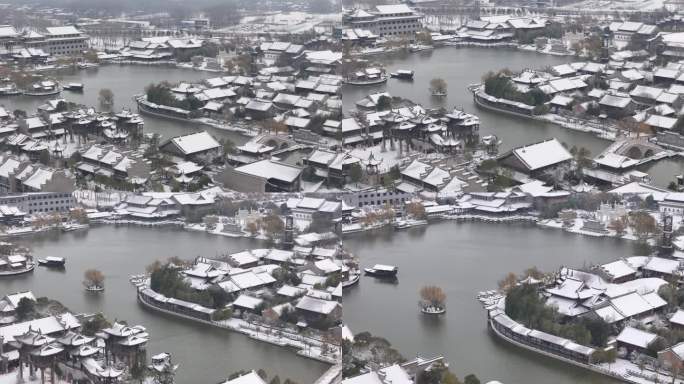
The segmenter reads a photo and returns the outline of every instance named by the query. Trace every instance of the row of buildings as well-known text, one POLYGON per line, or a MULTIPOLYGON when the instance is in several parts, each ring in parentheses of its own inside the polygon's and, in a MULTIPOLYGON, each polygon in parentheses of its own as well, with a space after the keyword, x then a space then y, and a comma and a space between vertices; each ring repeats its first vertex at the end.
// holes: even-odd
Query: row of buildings
POLYGON ((12 26, 3 24, 0 28, 0 57, 19 59, 34 59, 32 58, 45 59, 48 55, 55 56, 66 56, 80 54, 89 49, 89 37, 73 26, 46 27, 44 31, 36 31, 32 30, 18 31, 12 26))

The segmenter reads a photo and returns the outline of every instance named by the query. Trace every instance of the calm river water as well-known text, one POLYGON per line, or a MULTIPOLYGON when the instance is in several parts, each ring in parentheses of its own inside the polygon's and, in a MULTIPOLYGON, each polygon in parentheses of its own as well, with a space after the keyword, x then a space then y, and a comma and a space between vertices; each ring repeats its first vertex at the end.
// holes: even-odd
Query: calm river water
POLYGON ((102 312, 110 319, 126 320, 130 324, 142 324, 151 332, 152 340, 148 348, 149 353, 170 352, 181 366, 177 376, 179 384, 209 383, 218 382, 237 370, 263 368, 271 375, 277 374, 282 378, 289 377, 302 384, 311 383, 327 369, 328 365, 297 356, 294 351, 252 340, 241 334, 201 325, 148 310, 137 303, 134 287, 128 281, 130 275, 144 272, 146 266, 154 261, 176 256, 186 259, 193 259, 197 256, 212 256, 265 246, 256 240, 230 238, 183 231, 179 229, 101 226, 92 228, 86 232, 24 238, 20 242, 31 247, 36 257, 61 256, 67 259, 65 272, 38 267, 33 274, 0 280, 0 295, 30 289, 38 296, 46 296, 60 301, 74 312, 102 312), (82 283, 84 271, 94 267, 104 272, 106 290, 100 295, 91 295, 84 291, 82 283))
POLYGON ((528 267, 535 266, 545 271, 554 271, 562 265, 579 267, 610 261, 631 254, 631 244, 620 240, 588 238, 553 230, 539 229, 532 225, 519 225, 443 222, 419 229, 374 236, 362 235, 345 240, 345 245, 359 256, 361 267, 367 267, 379 263, 394 265, 399 269, 398 284, 383 283, 370 277, 362 277, 359 285, 344 291, 344 319, 354 333, 369 331, 373 334, 387 338, 406 358, 444 354, 453 370, 461 378, 469 373, 475 373, 482 381, 497 380, 507 384, 535 384, 614 383, 605 378, 508 345, 489 334, 485 322, 486 314, 475 297, 479 291, 495 289, 499 280, 508 272, 521 272, 528 267), (425 316, 418 309, 419 291, 423 285, 439 285, 447 295, 447 314, 438 318, 425 316))
MULTIPOLYGON (((473 101, 471 93, 467 89, 468 85, 481 82, 482 76, 489 71, 497 71, 504 68, 517 71, 528 68, 539 69, 573 61, 574 57, 561 57, 507 48, 464 48, 446 47, 412 54, 408 53, 395 54, 385 58, 370 58, 371 62, 379 60, 389 73, 401 69, 415 70, 414 81, 410 82, 390 78, 386 84, 368 87, 345 86, 343 90, 343 103, 346 111, 354 109, 354 103, 368 94, 381 91, 387 91, 393 96, 403 97, 428 107, 444 107, 449 110, 455 107, 479 115, 481 123, 480 135, 494 134, 502 140, 501 151, 553 137, 571 146, 586 147, 594 157, 608 146, 609 142, 588 133, 569 130, 556 125, 527 119, 497 112, 478 107, 473 101), (448 83, 448 96, 444 98, 434 98, 429 93, 429 81, 434 78, 443 78, 448 83)), ((674 174, 681 174, 684 170, 684 161, 672 159, 651 165, 646 170, 658 185, 664 186, 674 179, 674 174)))
MULTIPOLYGON (((363 277, 360 285, 345 292, 344 319, 355 332, 367 330, 388 338, 407 358, 417 354, 444 354, 461 377, 472 371, 485 380, 498 379, 510 384, 583 383, 603 383, 606 379, 508 346, 492 338, 486 330, 484 312, 475 298, 476 292, 493 288, 504 274, 534 265, 545 270, 552 270, 564 264, 574 266, 608 261, 630 254, 631 246, 626 242, 581 237, 560 232, 515 225, 493 225, 445 222, 417 231, 349 238, 345 244, 360 256, 363 266, 381 263, 397 265, 400 270, 399 285, 387 285, 363 277), (442 319, 426 319, 417 310, 418 290, 423 284, 438 284, 447 291, 449 311, 442 319)), ((179 383, 215 382, 237 370, 265 367, 269 373, 310 384, 326 369, 326 365, 301 358, 278 347, 252 341, 242 335, 209 328, 148 311, 139 306, 127 277, 140 272, 154 260, 175 256, 189 259, 199 255, 208 256, 262 246, 253 240, 225 238, 178 230, 107 226, 92 228, 89 232, 21 239, 40 257, 50 255, 68 258, 66 271, 62 273, 39 268, 31 275, 0 281, 3 293, 31 289, 38 295, 53 297, 77 312, 104 312, 107 316, 145 325, 153 335, 150 352, 169 351, 181 365, 179 383), (98 296, 86 295, 81 284, 83 273, 88 268, 100 268, 106 275, 106 292, 98 296)), ((449 84, 449 96, 442 103, 447 109, 455 106, 480 115, 482 135, 493 133, 503 140, 503 150, 554 136, 570 145, 585 146, 595 155, 609 144, 591 135, 477 108, 465 87, 478 81, 483 73, 505 67, 512 69, 540 68, 565 62, 572 59, 504 49, 444 48, 423 54, 404 55, 386 59, 385 64, 389 71, 403 68, 416 70, 415 82, 409 83, 392 80, 379 87, 344 88, 345 109, 353 108, 353 103, 370 92, 387 89, 392 95, 406 97, 425 105, 440 106, 428 93, 428 82, 435 77, 443 77, 449 84)), ((116 109, 135 106, 130 98, 151 82, 196 80, 213 74, 173 68, 113 65, 61 76, 62 82, 81 81, 87 89, 83 94, 64 92, 66 99, 96 106, 98 89, 109 88, 114 92, 116 109)), ((145 116, 145 131, 161 133, 165 138, 203 128, 145 116)), ((652 167, 649 171, 660 184, 682 171, 682 162, 668 160, 652 167)), ((0 98, 0 103, 9 109, 20 108, 32 112, 43 100, 32 98, 0 98)), ((213 134, 240 142, 246 139, 230 132, 210 130, 213 134)))
MULTIPOLYGON (((72 82, 80 82, 84 84, 84 89, 82 93, 63 91, 60 96, 67 100, 89 106, 97 107, 99 90, 108 87, 114 94, 114 109, 118 111, 125 107, 134 111, 138 108, 133 100, 134 95, 143 93, 146 86, 152 83, 167 81, 173 84, 182 81, 195 81, 220 75, 212 73, 168 66, 120 65, 104 65, 96 69, 88 70, 64 70, 54 75, 63 85, 72 82)), ((234 132, 215 129, 211 127, 186 123, 144 115, 146 133, 157 133, 167 138, 200 130, 206 130, 218 138, 228 138, 239 144, 246 142, 247 138, 234 132)), ((0 97, 0 105, 4 105, 8 110, 21 109, 26 111, 30 115, 35 112, 37 107, 52 97, 40 97, 13 96, 9 97, 0 97)))

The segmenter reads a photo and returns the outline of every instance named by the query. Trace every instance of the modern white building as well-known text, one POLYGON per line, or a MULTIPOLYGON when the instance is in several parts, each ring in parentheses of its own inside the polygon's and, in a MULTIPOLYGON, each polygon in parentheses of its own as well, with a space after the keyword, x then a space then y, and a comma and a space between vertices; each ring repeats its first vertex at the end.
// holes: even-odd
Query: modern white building
POLYGON ((366 11, 360 9, 356 9, 344 16, 344 20, 345 24, 352 28, 368 30, 374 34, 383 37, 412 38, 422 27, 421 20, 422 16, 411 8, 404 4, 392 4, 390 5, 377 5, 374 9, 366 11))
POLYGON ((335 201, 330 201, 320 198, 304 197, 306 198, 291 198, 287 200, 287 207, 291 210, 295 225, 300 229, 303 230, 310 226, 317 217, 326 220, 333 220, 339 218, 341 214, 341 210, 342 206, 341 202, 335 201))
POLYGON ((386 188, 369 188, 356 191, 351 191, 341 196, 341 199, 346 205, 354 207, 373 206, 383 206, 388 204, 393 206, 400 205, 409 200, 415 195, 398 190, 389 190, 386 188))
POLYGON ((60 212, 67 212, 73 208, 76 202, 71 193, 55 192, 38 192, 34 193, 12 194, 0 196, 0 205, 3 205, 17 208, 22 211, 30 214, 37 213, 60 212))
POLYGON ((89 37, 77 29, 73 26, 63 26, 61 27, 50 27, 46 28, 45 40, 45 44, 43 49, 52 55, 70 55, 80 53, 87 49, 89 37))

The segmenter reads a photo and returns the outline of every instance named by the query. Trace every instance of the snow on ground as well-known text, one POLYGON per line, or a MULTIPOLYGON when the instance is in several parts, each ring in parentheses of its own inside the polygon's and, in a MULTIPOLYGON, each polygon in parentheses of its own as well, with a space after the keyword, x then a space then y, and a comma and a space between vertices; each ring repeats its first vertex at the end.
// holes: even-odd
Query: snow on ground
POLYGON ((641 384, 652 384, 655 382, 665 383, 684 384, 684 380, 678 379, 673 382, 671 376, 667 373, 663 372, 655 373, 654 371, 647 369, 641 370, 638 365, 627 360, 618 358, 614 363, 605 363, 597 365, 601 369, 612 372, 625 378, 629 382, 641 384), (655 381, 656 377, 658 381, 655 381))
POLYGON ((404 163, 408 163, 409 159, 408 158, 399 156, 398 145, 395 146, 395 150, 390 150, 390 144, 386 142, 386 150, 383 152, 380 144, 370 147, 355 148, 350 151, 350 154, 355 157, 360 158, 362 161, 366 162, 372 153, 375 160, 380 161, 379 170, 381 173, 387 171, 395 165, 400 165, 404 163))
POLYGON ((645 0, 623 1, 590 0, 569 4, 559 8, 572 9, 580 9, 584 10, 589 9, 614 10, 635 10, 640 11, 659 10, 663 8, 664 4, 664 0, 645 0))
POLYGON ((73 192, 73 195, 77 202, 82 205, 89 208, 104 207, 114 207, 126 198, 126 193, 120 192, 97 192, 90 190, 78 190, 73 192))
POLYGON ((230 27, 220 29, 219 31, 224 32, 244 33, 257 32, 290 33, 300 33, 316 29, 319 24, 328 23, 337 23, 341 22, 341 13, 325 14, 311 14, 303 12, 286 12, 284 13, 276 13, 268 15, 250 16, 242 18, 240 24, 230 27))
MULTIPOLYGON (((32 378, 29 377, 29 371, 27 367, 24 371, 24 376, 23 381, 19 380, 18 371, 12 372, 5 374, 0 375, 0 384, 17 384, 21 383, 26 384, 41 384, 40 375, 39 371, 36 373, 36 377, 32 378)), ((68 384, 68 382, 61 380, 56 379, 56 384, 68 384)), ((45 375, 48 382, 49 379, 49 370, 46 369, 45 375)))

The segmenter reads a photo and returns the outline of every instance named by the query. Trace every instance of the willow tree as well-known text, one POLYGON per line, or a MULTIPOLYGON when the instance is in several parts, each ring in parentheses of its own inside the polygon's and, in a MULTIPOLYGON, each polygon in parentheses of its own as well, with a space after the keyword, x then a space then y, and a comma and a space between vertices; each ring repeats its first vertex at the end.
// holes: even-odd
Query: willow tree
POLYGON ((434 306, 443 306, 446 300, 446 295, 440 287, 436 286, 425 286, 421 288, 420 293, 421 297, 424 301, 429 303, 434 306))
POLYGON ((430 82, 430 89, 433 93, 438 94, 446 94, 447 88, 447 83, 444 79, 440 78, 433 78, 430 82))
POLYGON ((87 269, 84 274, 84 282, 83 282, 86 287, 96 287, 101 288, 103 287, 105 278, 102 272, 96 269, 87 269))

